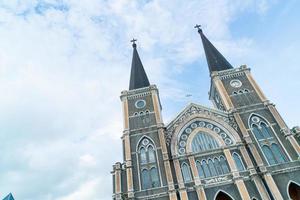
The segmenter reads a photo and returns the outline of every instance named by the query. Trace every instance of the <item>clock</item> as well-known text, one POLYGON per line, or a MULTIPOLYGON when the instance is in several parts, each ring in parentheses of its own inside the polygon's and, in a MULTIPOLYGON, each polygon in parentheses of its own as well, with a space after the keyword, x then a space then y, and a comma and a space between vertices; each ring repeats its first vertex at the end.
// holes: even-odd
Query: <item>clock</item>
POLYGON ((144 108, 146 105, 146 101, 144 100, 137 100, 135 103, 135 107, 139 109, 144 108))
POLYGON ((238 88, 242 86, 242 82, 240 80, 236 79, 230 81, 230 85, 235 88, 238 88))

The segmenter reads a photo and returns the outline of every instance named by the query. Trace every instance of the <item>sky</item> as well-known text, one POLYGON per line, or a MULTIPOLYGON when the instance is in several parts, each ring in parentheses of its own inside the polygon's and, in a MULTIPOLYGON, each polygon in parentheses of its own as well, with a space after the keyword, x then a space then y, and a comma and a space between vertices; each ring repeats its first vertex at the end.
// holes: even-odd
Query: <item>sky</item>
POLYGON ((192 102, 211 107, 208 97, 210 80, 201 40, 193 26, 201 23, 204 33, 235 68, 245 63, 249 66, 254 77, 266 95, 276 106, 290 128, 300 124, 298 103, 300 98, 299 62, 300 42, 299 38, 300 0, 191 0, 187 1, 173 0, 84 0, 0 0, 0 91, 1 95, 0 100, 0 199, 12 192, 16 200, 109 200, 112 194, 111 172, 113 163, 122 160, 121 136, 123 127, 121 103, 119 98, 121 91, 128 89, 132 49, 130 41, 133 37, 138 39, 138 50, 150 82, 158 86, 162 103, 164 122, 168 123, 188 104, 192 102))

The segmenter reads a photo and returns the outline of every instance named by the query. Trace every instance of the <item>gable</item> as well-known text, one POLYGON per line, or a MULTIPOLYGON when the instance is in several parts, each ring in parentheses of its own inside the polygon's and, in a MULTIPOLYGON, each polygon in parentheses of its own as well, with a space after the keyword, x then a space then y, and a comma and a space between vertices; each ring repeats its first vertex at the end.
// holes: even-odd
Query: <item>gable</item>
POLYGON ((200 114, 205 116, 214 118, 227 124, 233 128, 234 128, 236 132, 238 129, 237 123, 235 121, 234 117, 230 114, 224 111, 208 108, 197 104, 191 103, 173 120, 167 125, 165 134, 166 138, 167 145, 170 145, 170 143, 176 129, 181 126, 187 123, 187 120, 195 116, 195 117, 200 114))

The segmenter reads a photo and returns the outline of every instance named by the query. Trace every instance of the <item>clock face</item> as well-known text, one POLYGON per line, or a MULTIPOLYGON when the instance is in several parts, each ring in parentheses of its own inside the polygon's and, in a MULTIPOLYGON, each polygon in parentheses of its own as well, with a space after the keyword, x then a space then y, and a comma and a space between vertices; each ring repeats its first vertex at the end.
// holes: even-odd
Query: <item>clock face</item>
POLYGON ((146 101, 144 100, 137 100, 135 103, 135 107, 139 109, 144 108, 146 105, 146 101))
POLYGON ((230 85, 235 88, 238 88, 242 86, 242 82, 240 80, 236 79, 230 81, 230 85))

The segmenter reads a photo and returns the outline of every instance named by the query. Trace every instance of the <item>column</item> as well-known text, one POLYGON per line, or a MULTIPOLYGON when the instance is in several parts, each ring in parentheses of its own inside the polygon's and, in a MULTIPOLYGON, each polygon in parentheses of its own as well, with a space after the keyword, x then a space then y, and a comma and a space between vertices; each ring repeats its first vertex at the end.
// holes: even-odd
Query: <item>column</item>
POLYGON ((267 184, 270 189, 272 194, 274 195, 272 196, 276 199, 274 200, 283 200, 283 198, 276 184, 275 183, 273 178, 270 173, 266 173, 265 175, 264 173, 264 179, 266 180, 267 184))
POLYGON ((131 198, 134 198, 133 179, 132 170, 132 164, 131 157, 130 142, 129 133, 125 133, 124 135, 125 153, 126 172, 127 182, 127 188, 129 200, 131 198))
POLYGON ((246 146, 240 146, 239 149, 246 163, 247 167, 247 168, 250 172, 250 176, 256 187, 257 188, 260 195, 262 199, 266 200, 270 200, 270 198, 266 190, 266 189, 263 184, 255 169, 250 157, 245 147, 246 146))
POLYGON ((162 150, 163 159, 165 172, 168 186, 169 192, 169 196, 170 200, 177 200, 176 191, 175 189, 172 175, 171 170, 168 153, 167 150, 165 139, 164 132, 162 128, 161 127, 158 131, 160 142, 160 143, 162 150))
POLYGON ((187 192, 185 187, 184 182, 181 171, 180 163, 178 159, 176 157, 173 161, 175 166, 175 170, 178 183, 179 191, 181 199, 182 200, 188 200, 187 192))
POLYGON ((114 167, 115 169, 115 188, 116 200, 121 200, 121 191, 122 193, 121 188, 121 163, 116 163, 114 167))
POLYGON ((189 161, 193 177, 194 181, 197 194, 199 200, 206 200, 206 195, 202 184, 201 183, 201 182, 196 165, 195 161, 194 156, 190 156, 189 159, 189 161))
POLYGON ((226 110, 230 110, 234 108, 234 107, 228 94, 227 93, 227 92, 222 82, 218 76, 214 76, 213 79, 214 84, 221 98, 223 103, 226 110))
POLYGON ((234 183, 235 183, 241 196, 243 200, 251 200, 250 196, 245 185, 243 180, 240 176, 233 158, 231 154, 229 149, 224 149, 224 153, 228 163, 231 171, 233 174, 234 183))

